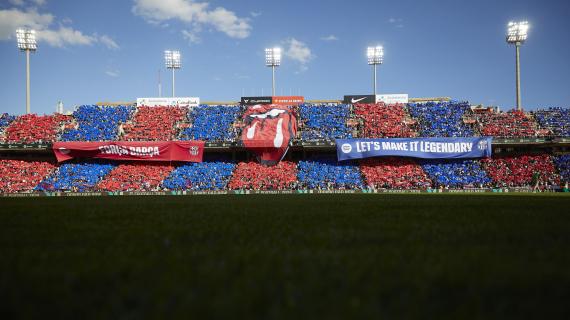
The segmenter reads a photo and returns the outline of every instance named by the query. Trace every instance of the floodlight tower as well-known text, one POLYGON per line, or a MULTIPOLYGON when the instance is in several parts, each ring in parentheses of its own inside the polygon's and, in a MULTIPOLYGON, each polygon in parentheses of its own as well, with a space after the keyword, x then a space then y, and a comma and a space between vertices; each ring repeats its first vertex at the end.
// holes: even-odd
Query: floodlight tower
POLYGON ((175 69, 180 69, 181 67, 181 55, 179 51, 175 51, 168 50, 164 51, 165 61, 167 69, 171 69, 172 71, 172 97, 175 97, 175 69))
POLYGON ((281 49, 277 47, 273 48, 271 48, 265 49, 265 62, 267 67, 271 67, 272 69, 272 96, 275 96, 275 67, 276 67, 280 66, 281 60, 281 49))
POLYGON ((520 46, 526 41, 528 33, 529 25, 527 21, 515 22, 512 21, 508 23, 508 29, 507 33, 506 40, 508 44, 514 44, 516 49, 516 102, 518 111, 522 111, 521 95, 520 90, 520 46))
POLYGON ((381 65, 383 62, 384 53, 383 48, 382 46, 376 46, 374 47, 368 47, 367 49, 367 53, 368 65, 372 65, 373 67, 373 92, 376 100, 377 90, 376 91, 377 84, 377 65, 381 65))
POLYGON ((18 48, 22 51, 26 52, 26 113, 29 114, 30 112, 30 51, 35 52, 37 49, 37 47, 35 30, 29 29, 17 29, 16 33, 18 48))

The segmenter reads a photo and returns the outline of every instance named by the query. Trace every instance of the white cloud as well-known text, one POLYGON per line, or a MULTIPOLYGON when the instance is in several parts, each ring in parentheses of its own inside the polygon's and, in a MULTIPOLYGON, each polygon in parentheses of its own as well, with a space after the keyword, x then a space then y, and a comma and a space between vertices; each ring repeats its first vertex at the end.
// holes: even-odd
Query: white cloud
POLYGON ((182 30, 183 37, 191 43, 199 43, 201 42, 201 38, 197 35, 199 33, 195 31, 186 30, 182 30))
POLYGON ((143 17, 148 23, 159 24, 168 20, 178 20, 198 28, 202 26, 208 26, 227 35, 232 38, 243 39, 249 36, 252 28, 247 18, 240 18, 233 12, 221 7, 216 7, 210 11, 208 2, 196 2, 192 0, 135 0, 132 10, 134 14, 143 17))
POLYGON ((333 34, 323 37, 319 38, 324 41, 336 41, 339 39, 334 35, 333 34))
POLYGON ((262 13, 260 12, 250 12, 250 15, 255 18, 256 17, 261 16, 262 13))
POLYGON ((60 26, 58 30, 49 30, 51 29, 39 30, 37 32, 37 38, 38 42, 45 42, 52 46, 57 47, 63 47, 67 45, 91 45, 98 40, 95 37, 83 34, 81 31, 75 30, 71 28, 60 26))
MULTIPOLYGON (((55 17, 49 13, 40 13, 34 8, 23 10, 14 8, 12 9, 0 10, 0 41, 14 39, 16 28, 25 27, 37 30, 37 42, 42 42, 55 47, 64 47, 68 45, 92 45, 96 43, 100 43, 111 49, 118 49, 119 46, 113 39, 106 35, 99 36, 95 34, 93 35, 88 35, 69 26, 63 26, 70 24, 72 20, 64 19, 59 23, 59 28, 49 28, 55 21, 55 17)), ((39 0, 33 3, 41 4, 46 2, 39 0)))
POLYGON ((115 78, 120 76, 120 72, 117 70, 108 70, 104 72, 106 73, 105 74, 111 77, 114 77, 115 78))
POLYGON ((109 49, 116 50, 120 49, 119 45, 110 37, 106 35, 104 35, 99 37, 99 42, 104 45, 109 49))
POLYGON ((307 65, 309 61, 315 58, 315 56, 311 51, 309 47, 304 43, 294 38, 290 38, 285 41, 284 55, 289 58, 301 64, 301 71, 305 71, 308 69, 307 65))
POLYGON ((403 19, 401 18, 396 18, 392 17, 388 19, 388 23, 392 24, 397 28, 402 28, 404 27, 403 23, 403 19))
MULTIPOLYGON (((9 0, 9 3, 16 6, 24 6, 26 5, 26 1, 24 0, 9 0)), ((47 2, 44 0, 28 0, 29 4, 34 5, 40 6, 45 4, 47 2)))

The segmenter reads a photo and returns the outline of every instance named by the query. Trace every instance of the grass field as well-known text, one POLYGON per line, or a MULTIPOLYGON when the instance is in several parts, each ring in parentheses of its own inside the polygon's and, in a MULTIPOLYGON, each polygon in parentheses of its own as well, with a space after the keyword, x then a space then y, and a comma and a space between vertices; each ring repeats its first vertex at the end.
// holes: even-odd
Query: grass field
POLYGON ((258 196, 119 197, 0 199, 0 319, 25 318, 126 319, 182 317, 186 320, 223 317, 237 319, 258 318, 294 319, 300 317, 318 319, 349 318, 372 319, 430 318, 439 319, 570 318, 570 196, 553 195, 264 195, 258 196))

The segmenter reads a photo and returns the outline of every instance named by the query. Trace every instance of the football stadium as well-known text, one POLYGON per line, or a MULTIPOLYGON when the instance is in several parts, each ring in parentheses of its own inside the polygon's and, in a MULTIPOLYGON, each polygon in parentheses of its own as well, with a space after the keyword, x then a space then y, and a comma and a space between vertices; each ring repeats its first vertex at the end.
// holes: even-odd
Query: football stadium
MULTIPOLYGON (((365 46, 363 63, 372 70, 372 87, 355 94, 349 89, 318 100, 310 93, 284 95, 275 82, 283 63, 294 60, 290 49, 269 45, 258 59, 259 69, 271 72, 271 91, 267 94, 233 96, 229 99, 192 94, 174 80, 183 70, 183 50, 162 49, 162 68, 166 70, 171 93, 163 92, 159 73, 158 93, 127 97, 120 101, 90 101, 40 114, 31 103, 30 59, 40 59, 41 42, 53 45, 54 35, 37 23, 18 25, 8 38, 26 58, 26 94, 17 111, 0 113, 0 317, 4 319, 35 318, 273 318, 420 318, 487 319, 568 318, 570 289, 570 109, 566 106, 527 106, 522 104, 520 52, 524 51, 532 23, 523 20, 507 22, 503 44, 513 49, 513 72, 508 87, 515 107, 503 107, 452 96, 414 96, 408 93, 379 93, 377 89, 385 58, 383 45, 365 46)), ((0 17, 38 13, 38 7, 23 8, 25 1, 0 6, 0 17)), ((151 2, 136 0, 132 14, 147 17, 151 2)), ((180 6, 206 4, 189 0, 176 0, 180 6)), ((105 34, 93 41, 113 47, 105 34)), ((398 29, 402 19, 392 18, 387 22, 398 29)), ((253 13, 242 23, 249 23, 261 13, 253 13)), ((230 12, 222 7, 205 13, 230 12)), ((40 85, 60 90, 48 81, 40 85)), ((234 39, 233 33, 213 28, 234 39)), ((321 41, 337 41, 332 34, 321 41)), ((185 33, 186 41, 199 42, 185 33)), ((300 77, 307 66, 301 62, 300 77)))

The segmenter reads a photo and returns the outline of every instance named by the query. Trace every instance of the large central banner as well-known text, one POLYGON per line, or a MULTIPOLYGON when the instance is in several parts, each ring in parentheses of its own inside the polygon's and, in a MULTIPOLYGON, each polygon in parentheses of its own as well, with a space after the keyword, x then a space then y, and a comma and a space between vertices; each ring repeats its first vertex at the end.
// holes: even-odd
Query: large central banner
POLYGON ((130 142, 116 141, 114 142, 57 142, 53 144, 53 150, 59 163, 60 162, 75 158, 96 158, 118 160, 143 161, 173 161, 202 162, 203 157, 204 145, 204 141, 184 141, 130 142))
POLYGON ((490 157, 492 152, 491 145, 492 141, 492 137, 480 137, 476 138, 392 138, 370 139, 336 139, 338 161, 346 160, 385 156, 414 157, 414 158, 435 159, 476 158, 490 157))
POLYGON ((270 165, 275 164, 283 158, 289 148, 290 142, 295 136, 297 131, 297 124, 296 117, 293 111, 290 107, 277 105, 257 105, 248 107, 243 118, 245 126, 242 132, 241 140, 245 147, 256 154, 260 163, 270 165))

